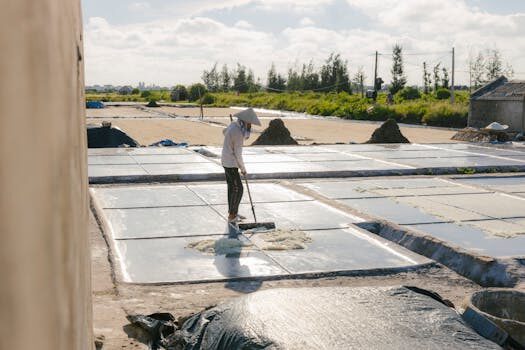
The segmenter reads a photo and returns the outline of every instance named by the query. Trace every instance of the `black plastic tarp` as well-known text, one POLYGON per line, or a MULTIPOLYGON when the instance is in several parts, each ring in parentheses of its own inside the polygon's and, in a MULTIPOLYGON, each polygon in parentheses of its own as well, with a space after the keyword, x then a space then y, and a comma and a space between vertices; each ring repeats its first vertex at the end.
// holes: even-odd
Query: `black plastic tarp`
POLYGON ((478 349, 501 349, 498 345, 482 337, 466 325, 454 309, 448 306, 432 294, 405 287, 369 287, 361 288, 334 287, 322 288, 271 289, 240 297, 197 314, 187 320, 181 328, 161 342, 166 349, 211 350, 254 349, 478 349))
POLYGON ((87 130, 88 144, 88 148, 107 148, 127 146, 132 147, 136 147, 140 146, 139 143, 127 135, 126 133, 119 129, 114 127, 108 126, 88 125, 87 130))

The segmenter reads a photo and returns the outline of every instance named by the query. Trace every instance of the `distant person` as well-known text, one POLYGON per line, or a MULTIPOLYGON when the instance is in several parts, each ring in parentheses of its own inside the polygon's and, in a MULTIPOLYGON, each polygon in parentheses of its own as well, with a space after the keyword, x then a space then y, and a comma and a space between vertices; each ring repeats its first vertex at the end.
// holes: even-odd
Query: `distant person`
POLYGON ((260 121, 252 108, 249 108, 234 115, 237 120, 232 122, 227 128, 223 130, 224 136, 224 140, 222 152, 221 163, 225 170, 226 179, 228 190, 228 222, 237 222, 245 218, 237 213, 243 194, 243 186, 238 170, 246 177, 246 170, 243 159, 242 150, 244 141, 250 137, 251 128, 252 124, 260 126, 260 121))

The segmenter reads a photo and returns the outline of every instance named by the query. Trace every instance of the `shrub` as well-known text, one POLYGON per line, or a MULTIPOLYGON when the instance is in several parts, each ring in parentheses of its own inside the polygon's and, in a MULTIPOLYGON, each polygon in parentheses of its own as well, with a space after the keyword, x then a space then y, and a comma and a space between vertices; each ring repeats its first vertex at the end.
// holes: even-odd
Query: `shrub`
POLYGON ((468 112, 468 108, 463 106, 453 105, 446 103, 440 102, 442 103, 432 105, 427 114, 423 117, 422 122, 428 125, 432 126, 455 127, 465 127, 467 123, 468 112))
POLYGON ((187 100, 188 98, 188 92, 185 86, 181 85, 177 85, 171 92, 170 97, 173 102, 187 100))
POLYGON ((188 100, 191 102, 196 101, 203 97, 207 92, 207 91, 206 87, 202 84, 198 83, 190 86, 188 94, 188 100))
POLYGON ((418 89, 413 87, 405 87, 396 94, 403 100, 413 100, 418 99, 422 96, 421 95, 418 89))
POLYGON ((202 97, 201 102, 202 104, 206 104, 207 105, 215 103, 215 97, 209 93, 207 93, 202 97))
POLYGON ((134 95, 138 95, 140 92, 141 91, 137 88, 135 88, 132 90, 132 94, 134 95))
POLYGON ((450 98, 451 94, 449 90, 447 89, 441 88, 436 91, 436 98, 439 100, 444 100, 450 98))
POLYGON ((151 92, 147 90, 146 91, 142 91, 140 96, 143 98, 148 98, 151 94, 151 92))

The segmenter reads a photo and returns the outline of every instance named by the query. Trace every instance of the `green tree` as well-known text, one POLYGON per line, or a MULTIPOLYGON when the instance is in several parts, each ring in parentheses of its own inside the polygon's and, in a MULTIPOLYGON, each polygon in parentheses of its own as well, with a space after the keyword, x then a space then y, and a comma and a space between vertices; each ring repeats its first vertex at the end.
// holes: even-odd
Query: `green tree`
POLYGON ((437 91, 440 86, 441 78, 439 74, 440 70, 440 67, 441 63, 438 63, 438 64, 434 66, 433 71, 434 89, 434 91, 437 91))
POLYGON ((276 72, 275 64, 273 62, 269 71, 268 70, 267 83, 267 90, 271 92, 282 92, 286 87, 286 79, 282 76, 276 72))
POLYGON ((484 76, 486 63, 485 62, 485 58, 482 52, 479 52, 475 58, 471 54, 469 58, 469 63, 468 61, 470 76, 470 82, 471 86, 477 89, 482 86, 485 82, 485 78, 484 76))
POLYGON ((345 91, 351 94, 351 86, 349 76, 348 74, 347 61, 341 58, 340 54, 332 53, 321 68, 320 75, 320 88, 324 91, 333 91, 338 92, 345 91))
POLYGON ((427 94, 430 92, 431 88, 432 81, 431 80, 431 75, 428 71, 426 62, 423 62, 423 79, 424 89, 424 93, 427 94))
POLYGON ((396 44, 393 48, 393 53, 392 57, 393 61, 392 70, 391 68, 392 79, 390 88, 390 92, 394 95, 399 91, 406 85, 407 79, 404 73, 404 67, 402 53, 402 46, 396 44))
POLYGON ((445 68, 447 67, 443 67, 442 69, 443 77, 441 81, 442 82, 441 87, 445 89, 449 89, 449 83, 450 83, 448 70, 445 68))
POLYGON ((136 95, 140 94, 140 90, 138 88, 134 88, 132 91, 133 96, 134 95, 136 95))
POLYGON ((319 86, 319 75, 316 71, 314 65, 312 61, 311 61, 307 64, 303 64, 301 73, 302 89, 305 90, 314 90, 318 88, 319 86))
POLYGON ((171 100, 175 102, 177 101, 181 101, 189 99, 188 98, 188 92, 185 86, 183 85, 176 85, 171 92, 171 100))
POLYGON ((287 84, 286 89, 290 91, 302 91, 303 87, 302 80, 300 75, 297 71, 292 68, 291 67, 288 71, 287 84))
POLYGON ((228 68, 226 64, 224 64, 221 71, 220 76, 220 87, 221 91, 226 92, 230 90, 231 88, 231 77, 228 68))
POLYGON ((233 88, 240 93, 243 93, 248 92, 248 88, 246 71, 246 67, 243 66, 238 63, 237 64, 237 68, 234 75, 233 82, 233 88))
POLYGON ((360 92, 361 90, 361 96, 363 99, 364 95, 364 82, 366 78, 363 67, 361 65, 358 69, 358 70, 354 76, 354 78, 353 80, 356 86, 358 86, 359 90, 360 92))
POLYGON ((510 78, 514 76, 514 70, 512 66, 504 61, 499 50, 495 49, 489 50, 477 52, 479 53, 475 56, 471 53, 469 56, 468 64, 469 68, 471 85, 475 90, 490 81, 498 78, 503 75, 510 78))
POLYGON ((208 71, 204 71, 201 77, 207 89, 208 90, 212 92, 218 92, 220 89, 220 77, 219 73, 217 69, 217 63, 215 63, 213 67, 208 71))
POLYGON ((504 68, 504 63, 500 53, 496 48, 491 50, 487 50, 486 60, 485 64, 486 74, 486 81, 490 81, 498 78, 503 75, 511 78, 514 74, 514 69, 508 62, 504 68))
POLYGON ((248 88, 247 92, 257 92, 259 89, 257 84, 255 81, 254 74, 252 70, 250 69, 248 72, 246 79, 247 88, 248 88))
POLYGON ((205 85, 198 83, 190 86, 188 93, 188 100, 191 102, 197 101, 201 99, 207 92, 205 85))

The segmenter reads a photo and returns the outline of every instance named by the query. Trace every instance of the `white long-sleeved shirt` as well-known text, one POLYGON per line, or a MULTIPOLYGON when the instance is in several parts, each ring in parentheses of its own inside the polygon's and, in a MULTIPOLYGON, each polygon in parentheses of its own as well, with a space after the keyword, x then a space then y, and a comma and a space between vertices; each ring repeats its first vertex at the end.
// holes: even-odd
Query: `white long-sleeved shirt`
POLYGON ((223 130, 224 140, 222 152, 221 163, 223 167, 232 168, 238 168, 244 171, 245 167, 242 155, 242 150, 244 138, 239 122, 232 122, 227 128, 223 130))

